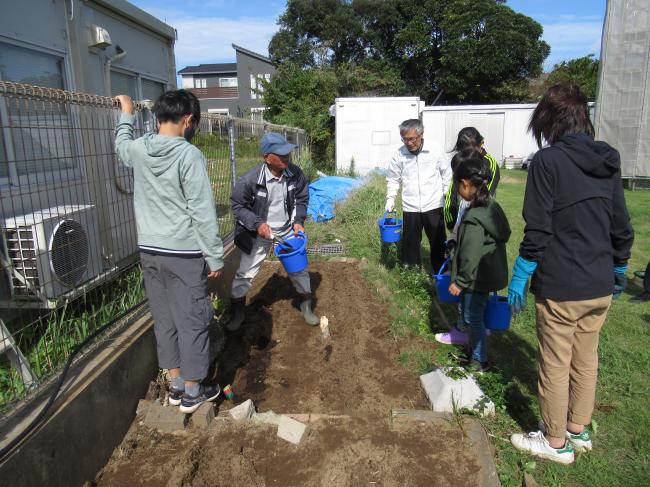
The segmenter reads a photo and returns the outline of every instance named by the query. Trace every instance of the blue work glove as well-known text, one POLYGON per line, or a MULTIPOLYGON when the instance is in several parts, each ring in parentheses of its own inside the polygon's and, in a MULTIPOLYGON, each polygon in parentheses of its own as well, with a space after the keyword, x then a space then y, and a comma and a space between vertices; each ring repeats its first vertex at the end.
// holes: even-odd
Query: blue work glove
POLYGON ((627 264, 619 266, 614 266, 614 286, 613 299, 618 299, 623 292, 626 288, 627 284, 627 280, 626 273, 628 268, 627 264))
POLYGON ((528 280, 538 266, 536 262, 529 261, 519 256, 516 260, 512 272, 512 277, 508 289, 508 302, 515 314, 521 312, 525 306, 527 289, 526 288, 528 280))

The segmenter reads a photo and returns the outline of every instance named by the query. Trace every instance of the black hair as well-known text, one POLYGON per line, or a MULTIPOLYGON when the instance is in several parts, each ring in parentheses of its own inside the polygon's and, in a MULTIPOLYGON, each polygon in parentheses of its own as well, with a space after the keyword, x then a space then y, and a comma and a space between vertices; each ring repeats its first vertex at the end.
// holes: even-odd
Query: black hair
POLYGON ((488 161, 484 159, 484 152, 479 148, 472 146, 470 146, 460 151, 456 152, 452 158, 450 164, 453 174, 455 172, 460 163, 466 160, 471 159, 483 159, 487 163, 488 161))
POLYGON ((537 142, 538 146, 542 148, 542 136, 551 145, 564 135, 579 133, 586 133, 594 137, 594 129, 589 114, 588 99, 574 82, 564 81, 551 86, 545 93, 532 114, 529 128, 537 142))
POLYGON ((481 148, 481 144, 484 140, 483 136, 479 132, 475 127, 465 127, 459 131, 456 143, 453 149, 453 151, 459 152, 469 148, 475 148, 482 151, 482 154, 486 152, 481 148))
POLYGON ((169 122, 178 123, 181 118, 187 115, 193 115, 193 124, 197 125, 200 121, 201 115, 200 103, 197 97, 192 93, 186 90, 181 89, 168 91, 162 94, 156 101, 153 108, 157 121, 161 123, 169 122))
POLYGON ((488 165, 483 157, 471 157, 460 161, 454 173, 454 183, 457 189, 461 180, 466 180, 477 189, 470 204, 470 208, 482 207, 486 207, 491 197, 488 189, 489 173, 488 165))

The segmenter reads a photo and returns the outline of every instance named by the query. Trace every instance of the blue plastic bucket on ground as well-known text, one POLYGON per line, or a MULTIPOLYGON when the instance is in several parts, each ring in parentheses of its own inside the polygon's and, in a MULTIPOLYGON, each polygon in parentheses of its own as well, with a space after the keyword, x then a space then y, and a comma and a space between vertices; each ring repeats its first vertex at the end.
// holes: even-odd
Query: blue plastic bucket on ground
POLYGON ((506 296, 500 296, 495 293, 489 297, 484 316, 484 321, 486 329, 497 331, 504 331, 509 329, 512 313, 506 296))
POLYGON ((288 273, 295 273, 303 270, 308 266, 307 251, 307 238, 302 232, 296 235, 283 239, 295 250, 288 252, 285 251, 289 248, 281 243, 276 243, 274 247, 274 254, 280 261, 288 273))
POLYGON ((438 273, 434 275, 435 282, 436 286, 436 293, 439 301, 447 303, 457 302, 460 300, 459 296, 454 296, 449 293, 448 289, 451 283, 451 279, 449 274, 444 274, 444 271, 447 266, 449 262, 448 258, 443 264, 438 273))
POLYGON ((380 232, 381 241, 385 243, 395 243, 400 241, 402 229, 402 220, 396 217, 388 217, 389 212, 385 212, 383 217, 377 220, 380 232))

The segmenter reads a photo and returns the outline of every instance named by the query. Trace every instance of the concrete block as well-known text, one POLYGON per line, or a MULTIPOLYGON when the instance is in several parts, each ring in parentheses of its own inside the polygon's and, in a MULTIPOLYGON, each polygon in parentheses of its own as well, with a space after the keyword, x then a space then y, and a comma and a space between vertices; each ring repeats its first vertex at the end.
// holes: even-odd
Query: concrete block
POLYGON ((136 416, 139 416, 145 414, 147 412, 154 401, 145 399, 140 399, 136 408, 136 416))
POLYGON ((272 411, 266 411, 268 412, 254 414, 251 420, 256 423, 270 424, 279 425, 280 415, 272 411))
POLYGON ((455 379, 448 376, 447 373, 453 369, 437 369, 427 374, 420 376, 421 384, 430 402, 433 411, 453 413, 462 409, 467 409, 475 411, 484 416, 494 414, 495 408, 493 403, 482 391, 473 377, 467 375, 461 378, 455 379))
POLYGON ((205 401, 192 415, 192 421, 194 425, 200 428, 207 428, 215 417, 215 412, 214 403, 205 401))
POLYGON ((179 411, 178 407, 170 406, 165 407, 154 401, 147 412, 144 422, 146 426, 157 429, 162 432, 171 433, 177 431, 184 430, 187 423, 187 416, 179 411))
POLYGON ((255 413, 255 408, 254 404, 252 400, 248 399, 248 400, 229 410, 230 416, 237 422, 241 422, 249 420, 255 413))
POLYGON ((528 473, 524 473, 524 487, 538 487, 538 484, 532 475, 528 473))
POLYGON ((305 424, 299 422, 285 415, 281 415, 279 422, 277 436, 285 440, 297 445, 299 444, 307 428, 305 424))

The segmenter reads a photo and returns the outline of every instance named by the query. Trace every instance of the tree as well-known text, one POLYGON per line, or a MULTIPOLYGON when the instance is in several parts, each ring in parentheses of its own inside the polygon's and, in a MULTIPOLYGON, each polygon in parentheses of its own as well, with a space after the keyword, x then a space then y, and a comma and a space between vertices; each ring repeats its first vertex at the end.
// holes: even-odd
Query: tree
POLYGON ((270 83, 265 84, 264 98, 270 120, 304 127, 312 140, 315 158, 320 166, 333 159, 333 122, 327 111, 336 97, 367 95, 418 95, 428 103, 438 99, 447 103, 476 103, 518 101, 529 98, 528 79, 539 76, 550 48, 541 38, 543 27, 532 19, 513 11, 501 0, 288 0, 286 9, 279 19, 280 28, 269 44, 270 57, 279 67, 270 83))
POLYGON ((542 26, 530 18, 515 12, 499 0, 288 0, 286 12, 279 19, 281 28, 271 41, 269 51, 273 60, 279 63, 291 61, 302 67, 327 66, 335 67, 348 63, 360 65, 368 60, 385 62, 398 69, 410 90, 430 103, 439 95, 444 101, 475 103, 517 100, 521 93, 519 84, 539 75, 550 48, 541 38, 542 26))
POLYGON ((575 82, 581 89, 590 101, 595 101, 597 93, 597 88, 599 64, 599 60, 592 54, 590 55, 555 64, 553 69, 541 86, 542 93, 536 93, 541 96, 547 88, 558 82, 567 80, 575 82))

